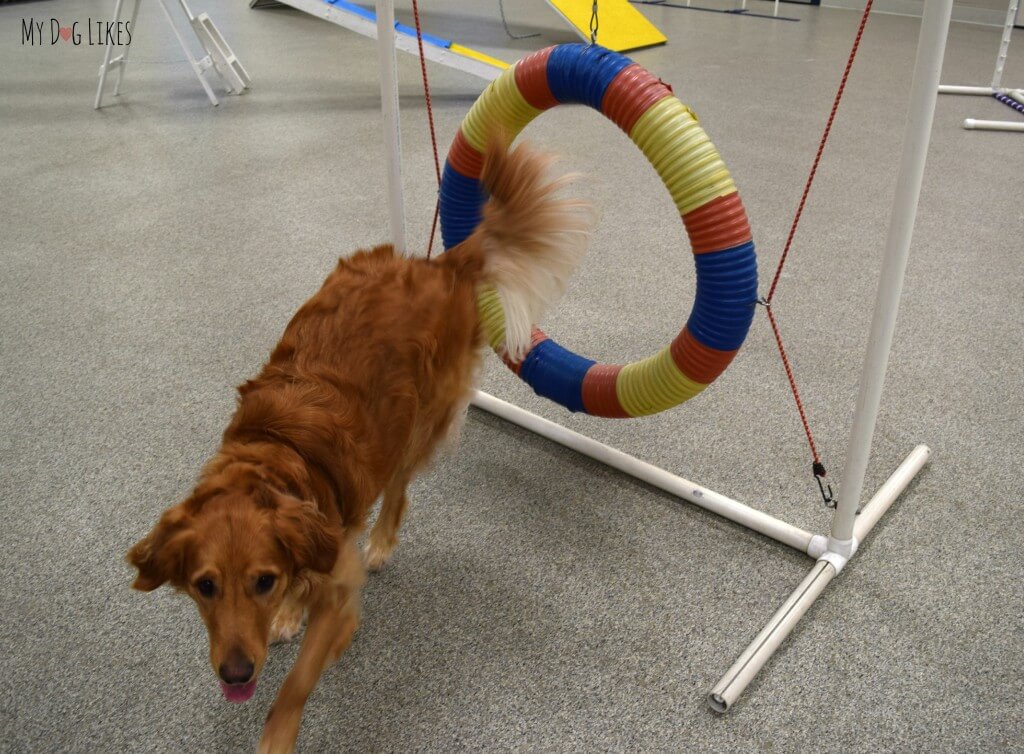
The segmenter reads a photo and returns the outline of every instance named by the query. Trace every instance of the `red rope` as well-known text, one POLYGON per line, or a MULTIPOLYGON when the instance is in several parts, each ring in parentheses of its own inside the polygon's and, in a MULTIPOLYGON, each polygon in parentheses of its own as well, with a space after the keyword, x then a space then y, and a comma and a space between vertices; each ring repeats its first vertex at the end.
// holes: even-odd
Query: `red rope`
MULTIPOLYGON (((421 70, 433 155, 436 178, 439 190, 441 181, 441 175, 439 157, 428 77, 425 61, 422 32, 417 0, 412 0, 412 3, 421 70)), ((427 253, 427 259, 431 258, 432 248, 434 241, 439 213, 439 198, 438 196, 433 219, 427 253)))
POLYGON ((817 449, 814 441, 803 404, 796 386, 791 365, 785 350, 778 325, 774 315, 770 307, 766 307, 769 321, 777 343, 787 377, 790 383, 802 424, 811 450, 814 463, 821 464, 817 449))
POLYGON ((778 285, 784 265, 786 261, 813 182, 846 86, 874 0, 868 0, 864 9, 853 45, 841 80, 815 157, 796 212, 766 300, 767 305, 771 303, 778 285))
MULTIPOLYGON (((815 476, 820 478, 825 476, 825 470, 820 460, 807 417, 804 406, 799 394, 792 367, 785 349, 778 324, 771 308, 771 304, 775 294, 818 168, 827 142, 857 53, 874 0, 867 0, 851 50, 824 130, 794 217, 785 245, 772 281, 767 297, 763 299, 776 342, 813 458, 815 476)), ((826 495, 826 503, 831 502, 830 495, 826 495)), ((823 486, 821 491, 825 496, 825 490, 823 486)))
POLYGON ((428 245, 427 256, 427 260, 431 259, 432 248, 434 241, 439 215, 439 197, 435 203, 435 209, 431 227, 431 231, 428 245))

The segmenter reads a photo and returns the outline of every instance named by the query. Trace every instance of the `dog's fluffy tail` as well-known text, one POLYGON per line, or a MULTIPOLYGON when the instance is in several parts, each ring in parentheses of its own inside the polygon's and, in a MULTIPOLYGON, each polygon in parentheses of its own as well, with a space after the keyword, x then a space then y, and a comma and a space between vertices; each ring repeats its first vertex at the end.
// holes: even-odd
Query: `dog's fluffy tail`
POLYGON ((482 281, 493 285, 500 297, 505 319, 505 351, 512 361, 520 361, 530 348, 532 328, 564 293, 570 277, 585 253, 593 220, 590 205, 582 200, 558 198, 554 195, 575 176, 550 179, 546 175, 555 157, 525 145, 507 151, 505 139, 497 138, 489 142, 482 173, 482 184, 489 195, 480 225, 468 239, 443 256, 468 261, 475 258, 483 265, 482 281))

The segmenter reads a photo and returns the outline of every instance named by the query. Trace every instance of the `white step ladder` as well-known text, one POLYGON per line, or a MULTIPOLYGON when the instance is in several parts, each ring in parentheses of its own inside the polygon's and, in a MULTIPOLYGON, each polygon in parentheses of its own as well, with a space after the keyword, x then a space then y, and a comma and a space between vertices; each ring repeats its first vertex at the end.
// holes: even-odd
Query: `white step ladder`
MULTIPOLYGON (((212 105, 218 105, 219 101, 208 77, 212 72, 217 74, 222 85, 228 94, 240 94, 250 86, 251 78, 206 12, 195 17, 185 0, 176 0, 206 54, 201 60, 195 57, 181 32, 176 24, 167 0, 157 0, 179 44, 212 105)), ((102 104, 107 75, 113 69, 117 68, 117 77, 113 95, 119 95, 130 48, 130 43, 119 56, 113 57, 113 45, 108 42, 99 72, 99 82, 94 105, 97 110, 102 104)), ((124 0, 116 0, 113 20, 116 25, 121 19, 124 0)), ((134 33, 139 6, 142 0, 134 0, 130 23, 134 33)))

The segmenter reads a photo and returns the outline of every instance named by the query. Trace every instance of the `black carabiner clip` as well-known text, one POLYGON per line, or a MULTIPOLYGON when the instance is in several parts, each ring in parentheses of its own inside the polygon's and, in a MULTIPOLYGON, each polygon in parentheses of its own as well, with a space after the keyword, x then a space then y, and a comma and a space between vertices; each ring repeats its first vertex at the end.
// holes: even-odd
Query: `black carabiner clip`
POLYGON ((830 483, 825 482, 825 478, 827 473, 825 467, 821 463, 817 461, 813 463, 812 469, 824 502, 826 507, 831 509, 835 509, 837 505, 838 499, 834 493, 830 483))

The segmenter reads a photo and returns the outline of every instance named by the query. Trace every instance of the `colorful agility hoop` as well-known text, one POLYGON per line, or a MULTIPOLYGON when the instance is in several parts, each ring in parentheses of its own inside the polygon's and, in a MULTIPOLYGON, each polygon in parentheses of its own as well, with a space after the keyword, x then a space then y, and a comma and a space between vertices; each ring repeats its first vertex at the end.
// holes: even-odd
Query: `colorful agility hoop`
MULTIPOLYGON (((563 348, 538 329, 534 331, 533 346, 521 362, 509 366, 538 393, 573 411, 608 417, 637 417, 667 410, 702 392, 728 366, 746 337, 757 300, 757 264, 749 222, 729 172, 692 111, 673 96, 670 88, 631 59, 596 45, 566 44, 545 49, 524 58, 493 81, 471 108, 454 139, 445 164, 440 190, 440 219, 445 249, 453 247, 469 236, 480 221, 486 197, 479 181, 487 135, 498 127, 514 137, 541 112, 559 104, 580 103, 596 109, 619 126, 642 151, 666 185, 683 219, 696 265, 696 295, 688 321, 672 344, 646 359, 623 366, 599 364, 563 348)), ((497 292, 488 288, 479 295, 480 315, 489 343, 496 348, 504 341, 504 318, 497 292)))

